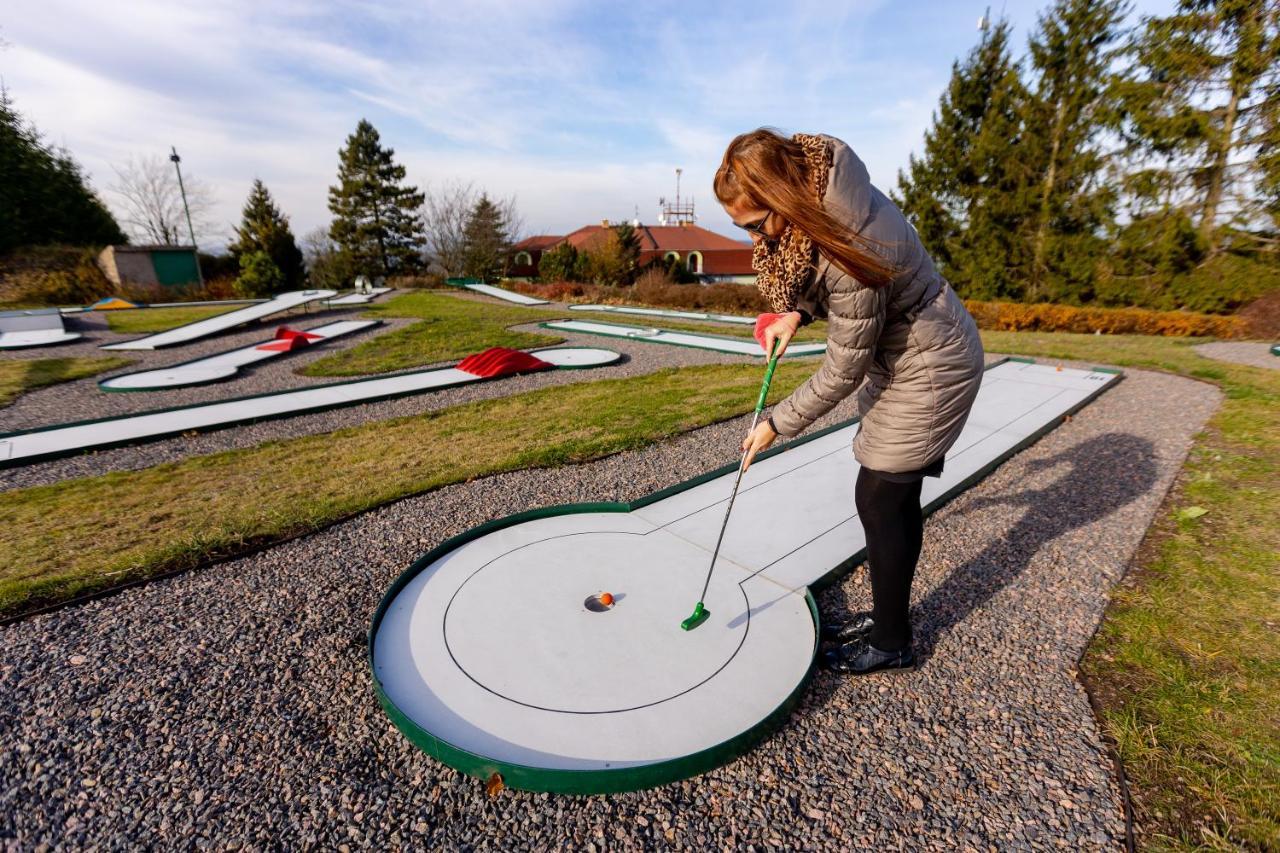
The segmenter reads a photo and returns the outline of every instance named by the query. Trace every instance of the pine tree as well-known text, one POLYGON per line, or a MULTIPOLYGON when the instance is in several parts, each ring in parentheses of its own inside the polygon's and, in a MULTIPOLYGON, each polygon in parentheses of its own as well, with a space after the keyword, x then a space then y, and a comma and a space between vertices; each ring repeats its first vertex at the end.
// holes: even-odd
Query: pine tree
POLYGON ((954 63, 952 78, 926 135, 924 157, 910 157, 908 173, 900 172, 898 192, 893 197, 917 229, 926 248, 959 292, 971 298, 1018 298, 1024 292, 1027 263, 1022 232, 1027 220, 1027 175, 1020 160, 1020 115, 1026 96, 1020 80, 1018 66, 1010 58, 1008 48, 1009 23, 1002 21, 988 29, 963 63, 954 63))
POLYGON ((1103 178, 1106 161, 1097 139, 1103 131, 1114 127, 1113 80, 1111 68, 1128 0, 1059 0, 1042 16, 1029 44, 1030 60, 1037 77, 1034 92, 1028 95, 1023 115, 1022 160, 1028 171, 1033 197, 1029 276, 1026 296, 1031 301, 1085 301, 1091 296, 1096 267, 1106 251, 1102 231, 1113 222, 1114 197, 1103 178))
POLYGON ((542 254, 538 267, 539 280, 546 283, 582 281, 585 277, 586 260, 573 245, 567 242, 562 242, 542 254))
POLYGON ((237 240, 228 247, 230 253, 238 259, 245 254, 257 251, 265 252, 280 272, 282 290, 292 290, 302 288, 306 281, 306 272, 303 262, 303 255, 290 228, 288 218, 280 211, 261 179, 255 179, 242 213, 242 222, 236 229, 237 240))
POLYGON ((425 199, 416 187, 403 185, 407 170, 393 161, 394 150, 382 147, 379 134, 367 120, 362 119, 339 153, 338 185, 329 188, 329 207, 334 217, 330 232, 341 251, 359 271, 373 275, 386 275, 410 270, 419 265, 425 235, 419 211, 425 199))
POLYGON ((242 253, 239 257, 240 273, 236 280, 234 287, 237 295, 247 298, 265 297, 283 291, 285 276, 265 250, 256 249, 242 253))
POLYGON ((1267 181, 1248 149, 1265 135, 1269 100, 1274 98, 1280 66, 1280 5, 1262 0, 1179 0, 1175 13, 1166 17, 1147 17, 1130 48, 1136 71, 1119 89, 1126 110, 1128 138, 1139 167, 1132 171, 1127 186, 1136 201, 1139 216, 1178 207, 1193 217, 1205 250, 1213 254, 1220 242, 1219 229, 1227 215, 1249 208, 1248 199, 1232 199, 1233 190, 1267 181), (1240 201, 1234 211, 1227 202, 1240 201))
POLYGON ((24 121, 4 88, 0 87, 0 184, 0 253, 22 246, 56 243, 93 246, 124 243, 126 239, 114 217, 90 187, 80 168, 67 152, 45 145, 35 128, 24 121))
POLYGON ((487 195, 482 193, 468 219, 463 236, 463 272, 465 276, 490 281, 499 280, 504 273, 509 241, 506 220, 501 208, 492 202, 487 195))

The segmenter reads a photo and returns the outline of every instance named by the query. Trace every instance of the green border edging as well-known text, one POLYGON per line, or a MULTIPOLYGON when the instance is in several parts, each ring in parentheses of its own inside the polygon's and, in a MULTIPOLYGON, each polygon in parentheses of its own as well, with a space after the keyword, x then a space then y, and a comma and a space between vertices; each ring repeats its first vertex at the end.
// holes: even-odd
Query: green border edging
MULTIPOLYGON (((102 383, 128 376, 168 369, 173 369, 240 350, 247 347, 238 347, 210 355, 191 359, 162 367, 131 371, 102 379, 97 382, 99 389, 105 393, 148 393, 194 387, 228 381, 238 378, 240 374, 240 368, 234 373, 228 376, 195 383, 189 383, 181 385, 150 388, 117 388, 105 387, 102 383)), ((369 331, 385 323, 381 320, 371 320, 371 325, 347 334, 357 334, 369 331)), ((288 355, 299 351, 285 352, 288 355)), ((288 393, 286 392, 271 392, 275 393, 288 393)), ((253 365, 245 365, 250 368, 253 365)), ((250 399, 248 397, 238 399, 250 399)), ((204 403, 199 405, 209 405, 204 403)))
MULTIPOLYGON (((556 332, 592 335, 677 347, 695 349, 704 352, 711 352, 723 355, 764 358, 767 354, 762 351, 758 354, 718 351, 711 348, 624 334, 613 334, 606 332, 556 328, 549 324, 555 322, 588 322, 620 328, 624 326, 606 321, 570 317, 559 321, 554 320, 538 323, 539 326, 556 332)), ((671 334, 694 335, 714 339, 743 343, 749 339, 734 336, 666 329, 657 329, 671 334)), ((795 353, 788 351, 781 358, 791 358, 818 357, 825 352, 795 353)), ((798 342, 796 346, 805 346, 808 342, 798 342)))
POLYGON ((430 733, 408 717, 389 699, 375 670, 376 634, 389 606, 402 589, 437 558, 483 535, 539 518, 593 512, 629 513, 643 504, 636 502, 586 502, 531 510, 492 520, 446 540, 418 559, 394 581, 376 608, 368 633, 367 658, 378 701, 397 729, 422 751, 451 768, 485 780, 498 773, 506 787, 532 791, 586 795, 624 792, 654 787, 704 773, 742 756, 790 717, 810 680, 819 647, 820 625, 816 602, 806 589, 804 596, 814 625, 814 643, 808 667, 792 692, 760 722, 727 740, 691 755, 646 765, 603 770, 573 770, 540 768, 494 760, 454 746, 430 733))
MULTIPOLYGON (((431 734, 403 713, 386 694, 376 672, 374 660, 377 631, 393 598, 419 573, 445 554, 483 535, 534 519, 587 512, 631 512, 737 470, 737 463, 731 463, 629 502, 578 503, 530 510, 487 522, 449 539, 418 559, 392 583, 377 607, 368 632, 368 662, 378 700, 396 727, 416 746, 440 762, 462 772, 485 780, 498 773, 507 786, 524 790, 574 794, 616 793, 658 786, 704 773, 742 756, 783 723, 797 703, 811 679, 819 645, 820 617, 812 593, 838 581, 864 558, 865 547, 809 585, 804 592, 815 627, 815 645, 808 669, 788 697, 760 722, 723 743, 681 758, 635 767, 601 770, 558 770, 519 765, 490 759, 457 747, 431 734)), ((1065 412, 923 507, 926 515, 931 514, 1053 429, 1116 383, 1108 381, 1065 412)), ((763 460, 845 428, 861 420, 856 417, 832 425, 763 452, 756 459, 763 460)), ((984 372, 1007 362, 1037 363, 1034 359, 1005 357, 984 367, 984 372)), ((1123 378, 1124 372, 1109 368, 1098 370, 1123 378)))
MULTIPOLYGON (((393 392, 355 400, 348 400, 317 407, 244 419, 232 422, 155 434, 143 437, 12 459, 0 459, 0 469, 19 467, 38 462, 74 456, 119 447, 146 443, 189 432, 212 432, 228 428, 311 414, 410 396, 463 385, 470 385, 499 380, 515 374, 505 376, 483 377, 417 390, 393 392)), ((0 441, 11 437, 125 419, 138 416, 172 412, 218 404, 239 402, 291 393, 298 391, 339 387, 379 379, 386 379, 449 368, 452 364, 409 371, 306 386, 299 388, 149 410, 124 415, 74 421, 46 426, 0 433, 0 441)), ((615 360, 602 364, 556 368, 576 370, 610 366, 623 359, 620 353, 613 352, 615 360)), ((551 346, 529 351, 535 354, 540 351, 556 349, 586 349, 582 347, 551 346)))

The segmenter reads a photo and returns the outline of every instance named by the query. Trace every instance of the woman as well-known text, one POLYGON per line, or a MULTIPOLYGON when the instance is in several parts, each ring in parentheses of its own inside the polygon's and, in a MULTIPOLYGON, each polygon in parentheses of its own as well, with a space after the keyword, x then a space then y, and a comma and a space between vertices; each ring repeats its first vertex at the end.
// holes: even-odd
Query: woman
POLYGON ((856 390, 862 420, 852 448, 860 467, 855 487, 855 502, 866 536, 874 608, 841 625, 824 626, 823 639, 846 641, 823 657, 831 669, 859 674, 914 665, 909 614, 910 587, 921 549, 923 521, 920 499, 923 477, 941 475, 944 455, 959 436, 978 390, 985 359, 974 321, 933 264, 918 237, 896 206, 870 183, 865 166, 847 144, 827 136, 797 134, 789 139, 766 128, 733 139, 715 176, 715 195, 734 222, 751 234, 758 287, 778 314, 763 332, 767 349, 777 340, 782 352, 799 327, 819 317, 828 319, 827 352, 816 373, 780 404, 743 442, 747 464, 779 436, 794 437, 856 390))

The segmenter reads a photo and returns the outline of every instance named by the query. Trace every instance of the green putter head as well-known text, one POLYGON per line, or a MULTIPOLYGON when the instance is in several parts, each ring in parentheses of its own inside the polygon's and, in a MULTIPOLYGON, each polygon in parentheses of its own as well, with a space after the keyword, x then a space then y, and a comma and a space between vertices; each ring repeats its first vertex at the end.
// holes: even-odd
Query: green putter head
POLYGON ((696 605, 692 614, 681 623, 681 628, 687 631, 691 630, 704 622, 710 615, 710 611, 705 608, 703 602, 699 601, 696 605))

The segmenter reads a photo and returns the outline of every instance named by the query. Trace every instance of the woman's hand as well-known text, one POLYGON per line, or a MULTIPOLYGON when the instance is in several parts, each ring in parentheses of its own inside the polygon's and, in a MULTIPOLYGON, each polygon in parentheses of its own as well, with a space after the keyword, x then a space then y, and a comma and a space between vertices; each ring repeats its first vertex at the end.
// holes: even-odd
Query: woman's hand
POLYGON ((750 466, 756 454, 768 448, 776 440, 777 435, 767 419, 757 424, 756 428, 743 440, 741 448, 746 455, 743 464, 744 471, 750 466))
POLYGON ((789 343, 801 324, 801 316, 799 312, 794 311, 789 313, 779 315, 775 321, 765 328, 763 335, 763 344, 766 354, 772 352, 774 340, 778 341, 778 349, 777 353, 779 357, 783 355, 789 343))

